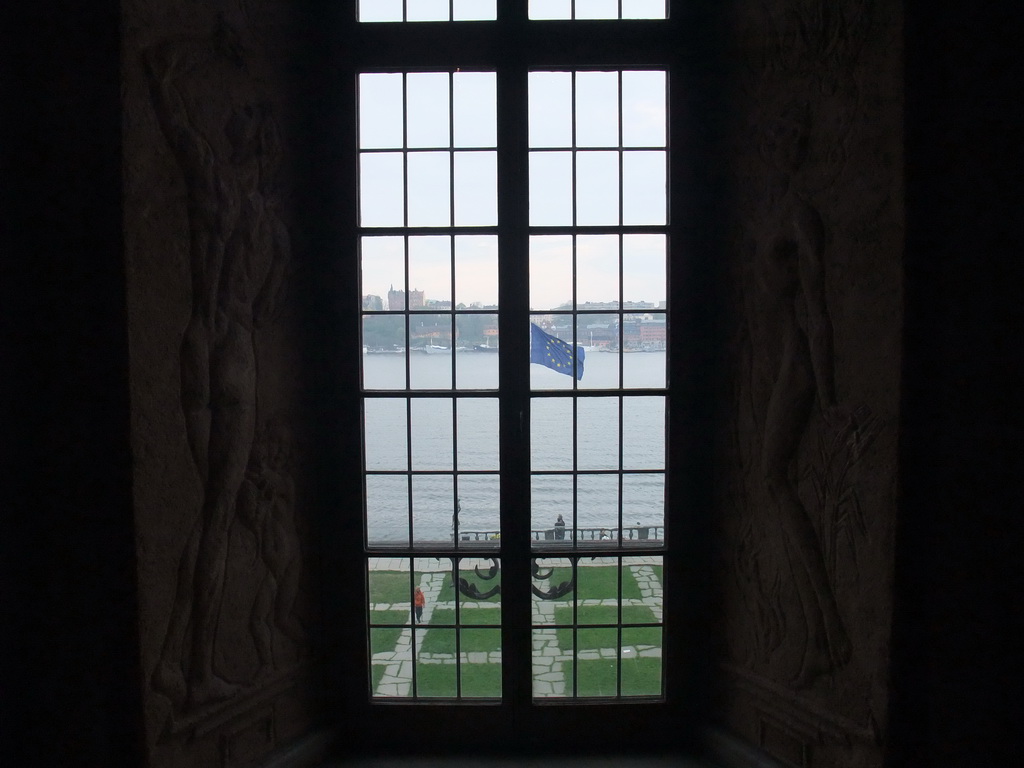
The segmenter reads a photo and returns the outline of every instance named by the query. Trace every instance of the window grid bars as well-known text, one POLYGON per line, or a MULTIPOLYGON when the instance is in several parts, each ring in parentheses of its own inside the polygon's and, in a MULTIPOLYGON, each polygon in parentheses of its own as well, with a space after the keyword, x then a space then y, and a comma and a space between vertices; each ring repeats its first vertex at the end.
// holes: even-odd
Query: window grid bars
MULTIPOLYGON (((457 422, 457 398, 453 396, 453 468, 451 472, 443 471, 412 470, 411 407, 412 398, 407 396, 407 392, 383 393, 374 394, 385 397, 406 396, 407 420, 407 460, 410 471, 393 473, 409 475, 409 517, 410 543, 414 544, 413 532, 412 491, 411 479, 414 475, 423 474, 453 475, 457 495, 458 460, 455 445, 458 433, 457 422)), ((621 225, 623 209, 622 140, 621 101, 622 80, 621 71, 616 74, 619 94, 619 122, 618 127, 620 144, 618 161, 619 167, 619 226, 608 227, 608 231, 618 234, 619 310, 619 329, 620 349, 624 341, 622 317, 624 313, 623 307, 623 242, 621 236, 626 228, 621 225)), ((616 592, 617 596, 617 622, 616 626, 617 648, 616 696, 621 696, 622 660, 622 571, 623 565, 621 555, 617 560, 616 592)), ((588 311, 576 309, 578 303, 576 289, 578 268, 577 235, 581 228, 577 226, 577 201, 574 193, 572 202, 573 224, 570 228, 574 234, 572 250, 573 309, 571 314, 575 318, 589 314, 608 314, 607 311, 597 310, 588 311)), ((572 474, 574 478, 573 489, 573 514, 574 526, 577 520, 577 499, 578 485, 576 478, 581 475, 592 474, 608 474, 597 471, 578 470, 578 442, 574 428, 572 470, 560 472, 537 472, 537 474, 572 474)), ((619 468, 615 474, 619 475, 617 514, 620 531, 623 523, 622 496, 622 453, 623 407, 624 399, 620 393, 618 397, 618 426, 620 438, 618 449, 618 460, 619 468)), ((572 604, 573 626, 573 656, 578 662, 574 665, 573 686, 573 697, 578 697, 579 657, 578 629, 580 629, 578 611, 578 599, 574 599, 572 604)), ((403 311, 406 327, 407 348, 411 333, 411 315, 415 313, 409 306, 408 299, 410 287, 409 254, 409 239, 405 236, 403 251, 407 301, 403 311)), ((578 384, 574 377, 572 385, 573 424, 577 424, 578 414, 577 405, 579 396, 598 396, 606 392, 620 392, 620 389, 579 392, 578 384)), ((455 338, 455 293, 454 240, 450 249, 452 309, 449 314, 451 318, 451 339, 455 338)), ((403 213, 406 226, 400 229, 405 235, 411 234, 408 225, 408 164, 403 162, 403 178, 406 188, 405 209, 403 213)), ((415 660, 416 634, 423 631, 421 627, 413 626, 413 662, 412 681, 414 698, 419 695, 415 660)), ((576 121, 575 98, 575 75, 573 81, 573 152, 572 179, 576 185, 576 157, 575 136, 576 121)), ((452 112, 453 108, 452 79, 449 73, 449 142, 454 145, 452 112)), ((405 360, 406 391, 411 391, 410 355, 406 351, 405 360)), ((454 223, 454 183, 450 183, 450 220, 454 223)), ((455 613, 457 627, 461 626, 461 601, 456 599, 455 613)), ((461 662, 457 666, 457 695, 461 698, 461 662)), ((456 629, 456 658, 461 656, 459 646, 462 634, 456 629)), ((573 322, 572 337, 574 344, 578 342, 578 322, 573 322)), ((410 569, 410 594, 415 587, 415 567, 410 569)), ((620 355, 618 377, 620 386, 623 382, 623 360, 620 355)), ((453 155, 449 152, 449 179, 454 177, 453 155)), ((531 396, 560 396, 559 392, 535 392, 531 396)), ((572 570, 574 578, 578 575, 578 557, 573 557, 572 570)), ((656 226, 639 228, 664 234, 665 228, 656 226)), ((406 106, 406 78, 403 74, 403 111, 406 106)), ((407 144, 407 121, 403 120, 403 144, 407 144)), ((466 472, 468 474, 494 474, 483 470, 466 472)), ((418 396, 431 396, 431 392, 416 390, 418 396)), ((455 361, 453 355, 452 366, 452 380, 455 381, 455 361)), ((664 389, 658 388, 651 391, 664 396, 664 389)), ((664 470, 644 470, 656 474, 664 474, 664 470)), ((604 625, 588 625, 582 629, 599 628, 604 625)), ((425 232, 436 233, 437 228, 424 228, 425 232)), ((384 234, 376 228, 368 231, 373 234, 384 234)), ((410 151, 405 145, 402 151, 406 157, 410 151)), ((489 310, 477 310, 475 314, 487 314, 489 310)), ((454 544, 457 548, 459 541, 456 530, 454 544)), ((449 394, 448 390, 438 391, 437 395, 449 394)), ((481 393, 480 396, 493 396, 493 393, 481 393)), ((545 228, 545 234, 552 232, 552 228, 545 228)), ((365 315, 388 313, 365 312, 365 315)), ((473 394, 460 392, 459 397, 473 394)), ((630 624, 629 626, 650 626, 642 624, 630 624)), ((595 228, 588 227, 585 231, 589 233, 595 228)), ((383 472, 375 472, 371 474, 391 474, 383 472)), ((574 536, 573 549, 577 546, 574 536)), ((631 392, 634 396, 640 392, 631 392)))

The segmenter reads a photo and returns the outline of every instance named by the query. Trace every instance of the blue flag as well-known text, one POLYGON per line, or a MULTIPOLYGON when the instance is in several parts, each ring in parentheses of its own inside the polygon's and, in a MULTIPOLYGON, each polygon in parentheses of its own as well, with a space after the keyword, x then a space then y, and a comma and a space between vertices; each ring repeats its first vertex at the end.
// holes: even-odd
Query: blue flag
POLYGON ((571 376, 575 374, 577 381, 582 379, 584 371, 585 350, 580 347, 575 347, 575 372, 574 370, 573 345, 545 332, 535 324, 531 322, 531 349, 530 362, 540 364, 558 372, 571 376))

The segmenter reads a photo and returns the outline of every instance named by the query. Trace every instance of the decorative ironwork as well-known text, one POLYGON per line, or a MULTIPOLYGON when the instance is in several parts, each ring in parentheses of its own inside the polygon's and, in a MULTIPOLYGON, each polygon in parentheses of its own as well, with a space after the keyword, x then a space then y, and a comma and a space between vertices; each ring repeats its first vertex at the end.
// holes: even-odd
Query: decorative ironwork
MULTIPOLYGON (((478 600, 485 600, 501 592, 501 583, 497 584, 487 591, 481 591, 478 586, 465 578, 456 576, 457 567, 453 567, 453 583, 458 584, 458 590, 462 595, 478 600)), ((545 591, 536 586, 531 584, 531 589, 534 595, 544 600, 553 600, 558 599, 574 591, 576 580, 575 570, 572 577, 545 591)), ((497 577, 500 572, 500 565, 497 558, 490 558, 492 564, 485 572, 481 572, 479 565, 474 567, 474 572, 479 579, 489 581, 497 577)), ((555 572, 553 567, 544 572, 536 559, 532 559, 531 564, 531 573, 534 580, 547 580, 555 572)))

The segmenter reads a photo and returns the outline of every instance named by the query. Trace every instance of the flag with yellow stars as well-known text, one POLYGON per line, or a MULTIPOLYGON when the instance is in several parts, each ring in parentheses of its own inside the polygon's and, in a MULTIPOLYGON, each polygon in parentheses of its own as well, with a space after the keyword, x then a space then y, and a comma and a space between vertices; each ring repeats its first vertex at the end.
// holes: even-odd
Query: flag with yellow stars
POLYGON ((581 347, 575 347, 575 361, 573 352, 574 348, 571 344, 545 332, 535 324, 531 322, 531 362, 543 365, 556 371, 570 376, 574 375, 578 381, 582 379, 584 371, 585 350, 581 347))

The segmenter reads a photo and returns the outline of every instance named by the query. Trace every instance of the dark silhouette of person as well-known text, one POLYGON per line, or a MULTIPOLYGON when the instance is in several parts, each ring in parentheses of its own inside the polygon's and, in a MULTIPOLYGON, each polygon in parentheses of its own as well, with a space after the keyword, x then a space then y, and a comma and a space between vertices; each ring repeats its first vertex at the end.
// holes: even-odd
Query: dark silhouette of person
POLYGON ((565 527, 566 525, 562 515, 559 514, 554 524, 554 538, 558 540, 564 540, 565 536, 565 527))

